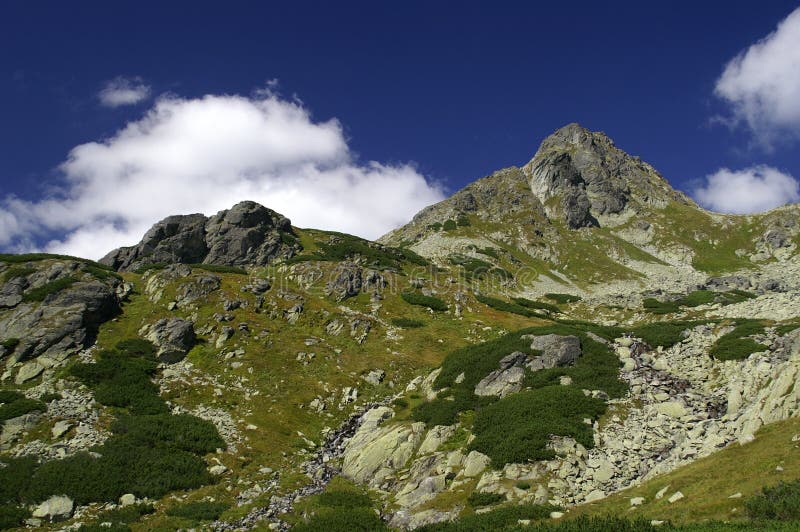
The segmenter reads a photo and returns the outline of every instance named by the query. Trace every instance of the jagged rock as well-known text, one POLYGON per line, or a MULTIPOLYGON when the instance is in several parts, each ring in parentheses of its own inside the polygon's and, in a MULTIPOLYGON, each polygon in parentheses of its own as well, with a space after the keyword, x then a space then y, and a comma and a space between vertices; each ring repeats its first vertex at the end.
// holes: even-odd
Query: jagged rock
POLYGON ((449 425, 438 425, 431 428, 426 435, 417 452, 420 455, 435 452, 438 448, 438 447, 449 439, 455 431, 455 426, 449 425))
POLYGON ((367 382, 375 386, 379 385, 384 379, 386 374, 384 370, 377 369, 371 371, 366 375, 361 378, 367 382))
POLYGON ((212 466, 208 469, 209 473, 215 476, 219 476, 223 474, 227 471, 227 467, 221 464, 220 464, 212 466))
POLYGON ((52 435, 55 440, 61 437, 65 434, 71 429, 73 425, 70 421, 65 420, 61 420, 56 422, 51 430, 52 435))
POLYGON ((223 301, 223 310, 227 312, 232 311, 238 309, 242 306, 242 301, 237 299, 235 300, 227 300, 223 301))
POLYGON ((223 326, 221 329, 215 342, 215 347, 220 348, 232 337, 235 331, 232 327, 227 326, 223 326))
POLYGON ((528 361, 528 355, 521 352, 514 352, 500 360, 500 369, 494 371, 478 383, 475 388, 474 393, 480 396, 496 395, 502 397, 508 394, 519 391, 526 372, 522 366, 528 361))
POLYGON ((491 461, 489 457, 477 451, 471 451, 464 460, 463 468, 461 475, 465 477, 475 477, 481 474, 489 465, 491 461))
POLYGON ((220 288, 221 284, 221 277, 211 274, 202 274, 193 278, 191 282, 182 284, 178 289, 176 301, 178 307, 183 307, 194 302, 200 298, 204 297, 220 288))
POLYGON ((271 287, 271 282, 267 279, 260 278, 258 279, 253 279, 247 286, 242 287, 242 291, 248 291, 254 294, 262 294, 268 291, 271 287))
POLYGON ((122 495, 119 499, 119 504, 123 507, 130 506, 136 503, 136 495, 129 493, 122 495))
POLYGON ((5 420, 1 427, 0 436, 0 449, 5 449, 13 441, 24 432, 29 430, 36 426, 41 416, 36 413, 28 413, 28 414, 5 420))
POLYGON ((645 503, 645 498, 643 497, 634 497, 630 499, 630 504, 632 507, 636 506, 640 506, 645 503))
POLYGON ((39 376, 45 369, 45 366, 44 366, 35 360, 26 363, 20 368, 15 378, 15 384, 20 385, 39 376))
POLYGON ((292 324, 296 323, 304 309, 304 304, 301 302, 294 305, 289 309, 284 312, 284 316, 287 321, 292 324))
POLYGON ((780 249, 791 245, 791 236, 784 229, 774 228, 767 231, 763 236, 764 242, 773 249, 780 249))
POLYGON ((99 261, 118 270, 131 271, 143 266, 159 263, 200 263, 224 265, 265 265, 280 256, 288 256, 294 251, 294 247, 283 243, 280 233, 291 232, 290 221, 281 215, 254 202, 244 201, 207 219, 203 214, 171 216, 155 224, 136 246, 120 248, 111 252, 99 261))
POLYGON ((72 499, 62 495, 57 496, 53 496, 48 499, 35 508, 32 514, 33 518, 48 519, 51 521, 55 521, 67 519, 72 515, 74 503, 72 499))
POLYGON ((553 334, 548 335, 536 336, 532 337, 531 349, 535 351, 540 351, 542 355, 532 357, 527 366, 534 371, 541 369, 571 365, 582 355, 580 340, 577 336, 564 336, 553 334))
POLYGON ((335 267, 332 273, 331 279, 326 285, 325 292, 327 296, 332 297, 337 301, 341 301, 347 298, 352 297, 360 293, 362 286, 362 269, 357 264, 350 262, 342 262, 335 267))
POLYGON ((328 335, 334 336, 338 336, 344 328, 344 322, 338 319, 334 319, 325 325, 325 330, 328 335))
POLYGON ((365 342, 371 329, 371 321, 367 319, 355 318, 350 323, 350 335, 360 344, 365 342))
POLYGON ((163 362, 174 363, 183 359, 196 342, 196 336, 192 322, 181 318, 166 318, 144 327, 138 333, 150 341, 158 348, 157 356, 163 362))

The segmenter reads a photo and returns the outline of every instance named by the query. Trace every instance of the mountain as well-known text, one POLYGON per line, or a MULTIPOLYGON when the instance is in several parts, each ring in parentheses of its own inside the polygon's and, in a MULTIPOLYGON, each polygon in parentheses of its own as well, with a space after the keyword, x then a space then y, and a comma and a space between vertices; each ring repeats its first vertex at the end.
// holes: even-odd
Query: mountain
POLYGON ((99 262, 48 254, 0 255, 0 528, 81 526, 89 530, 265 529, 278 530, 514 530, 549 524, 548 530, 651 530, 650 519, 718 530, 728 520, 742 527, 795 527, 800 516, 781 510, 789 525, 774 521, 775 507, 800 492, 794 483, 760 496, 761 490, 800 475, 795 449, 800 393, 800 268, 796 204, 748 217, 707 212, 671 186, 653 167, 618 149, 608 137, 571 123, 544 140, 530 162, 482 177, 376 242, 341 233, 296 227, 283 215, 247 200, 210 217, 200 214, 171 216, 155 224, 137 245, 113 250, 99 262))

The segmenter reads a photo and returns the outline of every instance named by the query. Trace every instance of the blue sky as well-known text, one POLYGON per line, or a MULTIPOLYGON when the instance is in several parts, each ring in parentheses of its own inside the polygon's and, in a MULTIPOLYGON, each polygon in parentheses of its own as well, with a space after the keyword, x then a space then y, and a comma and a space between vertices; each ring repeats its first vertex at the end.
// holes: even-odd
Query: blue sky
POLYGON ((373 237, 406 220, 421 207, 494 170, 528 162, 544 136, 570 121, 607 133, 621 148, 650 162, 673 184, 715 209, 742 212, 798 198, 795 179, 799 176, 800 74, 794 24, 724 77, 725 65, 766 37, 799 6, 796 2, 573 2, 569 4, 521 2, 126 2, 53 2, 6 0, 0 8, 0 246, 8 250, 46 249, 93 256, 118 245, 133 243, 151 223, 171 212, 212 212, 247 194, 290 216, 298 224, 340 229, 373 237), (777 92, 766 85, 776 76, 781 86, 777 92))

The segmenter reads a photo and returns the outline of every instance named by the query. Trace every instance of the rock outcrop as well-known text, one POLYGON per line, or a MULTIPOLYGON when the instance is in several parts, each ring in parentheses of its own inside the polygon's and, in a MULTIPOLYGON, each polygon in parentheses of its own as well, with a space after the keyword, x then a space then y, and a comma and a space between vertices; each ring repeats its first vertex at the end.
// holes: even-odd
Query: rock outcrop
POLYGON ((296 244, 286 244, 282 235, 291 232, 291 223, 287 218, 254 202, 246 201, 210 217, 199 214, 171 216, 155 224, 145 235, 141 242, 135 246, 120 248, 109 253, 100 262, 121 271, 131 271, 151 264, 196 263, 236 266, 258 266, 267 264, 279 257, 291 256, 298 249, 296 244))
POLYGON ((149 340, 158 348, 157 355, 161 362, 174 363, 183 359, 196 342, 196 336, 192 322, 181 318, 165 318, 144 327, 139 331, 140 335, 149 340))

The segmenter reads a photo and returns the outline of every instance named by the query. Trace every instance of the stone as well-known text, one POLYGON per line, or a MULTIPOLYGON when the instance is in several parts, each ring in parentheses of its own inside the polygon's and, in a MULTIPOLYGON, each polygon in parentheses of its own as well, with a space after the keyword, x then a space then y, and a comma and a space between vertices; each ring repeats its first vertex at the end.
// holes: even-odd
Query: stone
POLYGON ((65 420, 61 420, 56 422, 51 430, 52 435, 55 440, 61 437, 65 434, 71 429, 73 425, 70 421, 65 420))
POLYGON ((634 497, 630 499, 630 505, 633 507, 640 506, 645 503, 645 498, 643 497, 634 497))
POLYGON ((665 495, 669 489, 670 488, 669 484, 658 491, 655 496, 655 499, 658 500, 662 499, 665 495))
POLYGON ((528 355, 521 352, 515 352, 501 359, 499 363, 500 368, 492 372, 477 384, 474 391, 475 395, 484 396, 495 395, 501 397, 520 390, 525 374, 523 366, 528 359, 528 355))
POLYGON ((737 492, 727 497, 730 499, 737 499, 742 498, 742 494, 741 492, 737 492))
POLYGON ((192 322, 182 318, 175 317, 161 319, 154 323, 143 327, 139 332, 143 337, 151 341, 157 348, 157 357, 164 363, 174 363, 183 359, 196 342, 196 336, 192 322))
POLYGON ((211 466, 208 470, 211 475, 218 476, 223 474, 227 471, 227 467, 221 464, 211 466))
POLYGON ((670 504, 674 503, 684 498, 686 496, 679 491, 677 491, 667 499, 670 504))
POLYGON ((489 457, 477 451, 472 450, 467 456, 464 461, 464 465, 462 470, 461 475, 465 477, 475 477, 484 472, 491 462, 489 457))
POLYGON ((656 410, 660 413, 670 417, 678 419, 686 415, 688 411, 685 406, 681 403, 676 401, 669 401, 661 403, 656 406, 656 410))
POLYGON ((551 519, 561 519, 564 515, 564 513, 559 511, 554 511, 549 514, 551 519))
POLYGON ((577 336, 565 336, 553 334, 532 337, 531 350, 540 351, 541 355, 533 357, 527 365, 533 371, 549 368, 567 366, 573 364, 582 354, 580 340, 577 336))
POLYGON ((352 262, 342 262, 337 265, 332 272, 330 281, 326 285, 325 292, 327 296, 331 297, 337 301, 341 301, 359 294, 362 287, 362 269, 356 264, 352 262))
POLYGON ((15 384, 20 385, 37 377, 46 369, 42 364, 35 360, 33 360, 24 364, 18 372, 15 378, 15 384))
POLYGON ((595 489, 586 495, 584 502, 588 503, 596 501, 603 499, 606 495, 604 491, 599 489, 595 489))
POLYGON ((52 521, 57 521, 67 519, 72 515, 74 505, 73 500, 65 496, 61 495, 51 497, 36 507, 31 515, 35 518, 46 519, 52 521))
POLYGON ((123 494, 119 499, 119 504, 124 507, 132 505, 136 503, 136 497, 134 494, 128 493, 127 494, 123 494))
POLYGON ((228 326, 223 326, 220 331, 215 342, 215 347, 219 349, 223 347, 226 342, 232 337, 235 331, 232 327, 228 326))
POLYGON ((455 426, 449 425, 438 425, 431 428, 426 435, 422 443, 417 451, 419 455, 435 452, 439 446, 449 439, 455 431, 455 426))
POLYGON ((375 386, 379 385, 384 379, 386 374, 384 370, 377 369, 371 371, 366 375, 362 377, 366 382, 375 386))

